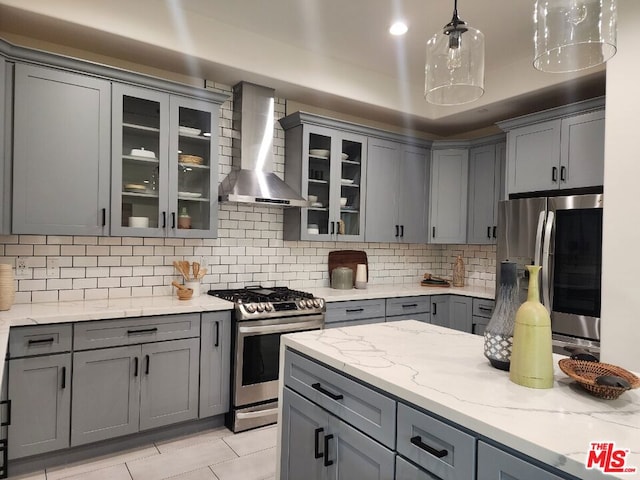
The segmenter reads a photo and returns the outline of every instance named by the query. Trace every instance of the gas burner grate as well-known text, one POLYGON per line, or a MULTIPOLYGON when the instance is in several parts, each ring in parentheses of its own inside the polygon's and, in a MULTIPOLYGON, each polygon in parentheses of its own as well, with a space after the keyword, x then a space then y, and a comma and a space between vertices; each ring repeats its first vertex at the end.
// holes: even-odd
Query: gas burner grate
POLYGON ((313 299, 315 295, 305 292, 291 289, 287 287, 266 287, 258 286, 240 289, 218 290, 209 290, 207 294, 229 301, 236 303, 279 302, 289 302, 301 299, 313 299))

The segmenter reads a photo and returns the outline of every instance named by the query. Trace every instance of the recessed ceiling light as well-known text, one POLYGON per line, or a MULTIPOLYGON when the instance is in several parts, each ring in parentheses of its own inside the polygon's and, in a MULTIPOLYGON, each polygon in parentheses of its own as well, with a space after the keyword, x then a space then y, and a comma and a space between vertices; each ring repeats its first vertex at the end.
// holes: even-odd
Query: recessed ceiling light
POLYGON ((407 25, 403 22, 400 21, 393 23, 389 29, 389 33, 396 36, 404 35, 408 30, 408 29, 407 25))

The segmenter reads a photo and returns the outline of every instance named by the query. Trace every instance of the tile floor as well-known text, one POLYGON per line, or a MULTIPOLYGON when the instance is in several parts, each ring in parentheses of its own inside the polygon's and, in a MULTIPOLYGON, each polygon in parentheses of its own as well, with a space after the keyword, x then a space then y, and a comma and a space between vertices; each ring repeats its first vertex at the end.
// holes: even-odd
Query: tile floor
POLYGON ((52 468, 26 475, 10 476, 8 480, 160 480, 164 479, 179 480, 275 480, 277 426, 270 426, 236 434, 222 427, 117 453, 111 456, 100 457, 77 463, 52 468))

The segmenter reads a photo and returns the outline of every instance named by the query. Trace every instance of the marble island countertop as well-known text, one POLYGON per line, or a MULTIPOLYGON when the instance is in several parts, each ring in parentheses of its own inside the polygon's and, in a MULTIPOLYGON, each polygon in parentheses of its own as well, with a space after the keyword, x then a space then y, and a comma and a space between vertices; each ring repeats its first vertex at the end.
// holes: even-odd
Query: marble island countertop
POLYGON ((523 387, 509 381, 508 373, 492 368, 483 355, 483 338, 468 334, 411 320, 299 333, 284 336, 284 344, 343 372, 469 429, 584 480, 614 478, 599 471, 584 469, 590 442, 615 442, 616 448, 629 449, 627 465, 637 467, 636 473, 619 476, 625 479, 640 479, 640 390, 627 391, 616 400, 601 400, 586 393, 558 368, 556 361, 563 357, 555 356, 555 379, 553 388, 541 390, 523 387))

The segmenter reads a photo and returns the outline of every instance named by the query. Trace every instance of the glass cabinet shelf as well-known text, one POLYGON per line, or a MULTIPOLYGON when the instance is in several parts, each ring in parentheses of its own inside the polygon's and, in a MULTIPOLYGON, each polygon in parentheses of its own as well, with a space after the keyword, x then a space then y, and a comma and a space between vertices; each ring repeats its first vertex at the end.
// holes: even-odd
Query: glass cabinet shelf
POLYGON ((137 156, 128 155, 124 155, 122 156, 123 160, 127 160, 133 162, 138 162, 144 164, 159 164, 159 160, 156 158, 149 158, 137 156))
POLYGON ((123 123, 122 125, 123 129, 135 130, 139 132, 158 133, 160 132, 160 129, 155 127, 151 127, 142 125, 127 123, 123 123))

